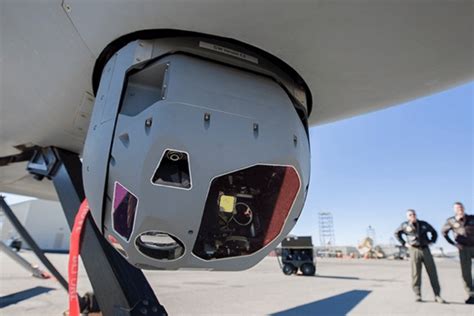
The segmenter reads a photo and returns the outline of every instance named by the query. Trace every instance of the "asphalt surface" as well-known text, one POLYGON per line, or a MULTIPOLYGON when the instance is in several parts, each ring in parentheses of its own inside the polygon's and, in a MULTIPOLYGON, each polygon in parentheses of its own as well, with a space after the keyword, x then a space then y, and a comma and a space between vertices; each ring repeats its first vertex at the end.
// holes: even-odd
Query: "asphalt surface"
MULTIPOLYGON (((311 277, 282 275, 275 257, 268 257, 251 270, 238 272, 186 271, 150 271, 146 274, 160 301, 166 308, 170 315, 222 315, 226 314, 251 315, 420 315, 474 315, 474 305, 464 305, 465 294, 463 290, 459 262, 453 259, 445 258, 436 259, 443 296, 449 304, 436 304, 425 272, 423 276, 423 303, 416 303, 410 285, 410 267, 408 261, 370 260, 356 259, 321 259, 317 261, 317 276, 311 277)), ((67 308, 67 294, 54 279, 42 280, 31 277, 28 272, 19 266, 4 254, 0 252, 0 315, 61 315, 67 308)), ((67 269, 67 254, 47 254, 50 259, 65 276, 67 269)), ((81 294, 91 289, 83 268, 81 267, 78 289, 81 294)), ((30 251, 21 251, 22 256, 32 262, 38 262, 30 251)))

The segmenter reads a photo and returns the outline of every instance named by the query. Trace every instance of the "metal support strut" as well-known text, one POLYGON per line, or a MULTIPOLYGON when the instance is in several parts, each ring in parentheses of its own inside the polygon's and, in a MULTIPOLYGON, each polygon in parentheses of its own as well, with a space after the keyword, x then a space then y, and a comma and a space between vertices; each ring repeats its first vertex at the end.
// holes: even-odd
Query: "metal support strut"
MULTIPOLYGON (((84 224, 80 253, 85 268, 93 288, 96 300, 103 315, 167 315, 164 307, 160 304, 142 271, 129 264, 104 238, 89 213, 84 224)), ((72 229, 77 211, 85 196, 83 188, 82 173, 82 164, 78 155, 58 148, 49 147, 36 151, 26 169, 38 179, 47 178, 52 180, 69 225, 72 229)))
MULTIPOLYGON (((25 228, 18 219, 9 206, 5 201, 3 196, 0 196, 0 206, 9 220, 26 243, 30 246, 32 250, 42 263, 50 272, 57 280, 66 291, 68 290, 68 282, 64 278, 57 270, 54 266, 45 255, 41 248, 37 244, 25 228)), ((22 265, 25 267, 27 265, 22 265)))
POLYGON ((39 267, 30 263, 19 254, 16 252, 10 247, 2 241, 0 241, 0 251, 4 252, 7 255, 21 266, 30 272, 31 272, 32 276, 43 279, 48 278, 49 278, 39 267))

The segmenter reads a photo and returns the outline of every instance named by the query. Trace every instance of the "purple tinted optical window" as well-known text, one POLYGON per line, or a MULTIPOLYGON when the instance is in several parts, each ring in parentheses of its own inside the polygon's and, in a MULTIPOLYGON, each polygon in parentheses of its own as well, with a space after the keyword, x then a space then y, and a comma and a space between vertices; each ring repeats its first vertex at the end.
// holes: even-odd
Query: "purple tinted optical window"
POLYGON ((136 210, 138 202, 137 198, 124 187, 120 183, 116 182, 114 190, 113 213, 113 227, 116 232, 123 237, 128 240, 130 238, 133 228, 136 210))

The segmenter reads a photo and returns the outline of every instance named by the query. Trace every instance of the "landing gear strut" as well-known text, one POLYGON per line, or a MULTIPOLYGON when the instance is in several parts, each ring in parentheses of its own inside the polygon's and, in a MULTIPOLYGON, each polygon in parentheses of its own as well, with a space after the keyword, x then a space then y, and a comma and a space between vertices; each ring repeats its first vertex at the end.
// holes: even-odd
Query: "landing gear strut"
MULTIPOLYGON (((141 270, 132 266, 113 249, 103 237, 90 216, 88 215, 82 232, 81 257, 93 288, 95 298, 103 315, 167 315, 166 310, 159 302, 141 270)), ((82 165, 78 155, 58 148, 50 147, 36 150, 26 169, 38 179, 48 178, 52 180, 69 225, 72 229, 75 216, 81 203, 85 198, 81 171, 82 165)), ((87 310, 89 304, 81 304, 83 311, 87 310)))

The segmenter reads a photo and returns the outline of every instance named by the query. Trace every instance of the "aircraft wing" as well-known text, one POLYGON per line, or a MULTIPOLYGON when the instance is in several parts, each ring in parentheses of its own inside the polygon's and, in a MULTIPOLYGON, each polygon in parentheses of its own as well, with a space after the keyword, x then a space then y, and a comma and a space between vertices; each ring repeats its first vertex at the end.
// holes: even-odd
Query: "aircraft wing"
MULTIPOLYGON (((217 1, 85 1, 81 0, 15 1, 0 1, 1 69, 0 127, 0 157, 18 153, 19 149, 31 146, 55 146, 81 153, 94 100, 91 77, 95 61, 106 45, 122 35, 145 29, 177 29, 206 33, 239 40, 260 48, 280 58, 296 70, 308 84, 313 96, 313 109, 309 119, 312 126, 322 124, 381 109, 474 80, 474 2, 437 0, 425 1, 390 1, 386 0, 346 1, 245 1, 239 0, 217 1)), ((0 190, 49 198, 55 197, 51 186, 33 182, 24 170, 24 164, 12 164, 0 168, 0 190)))

